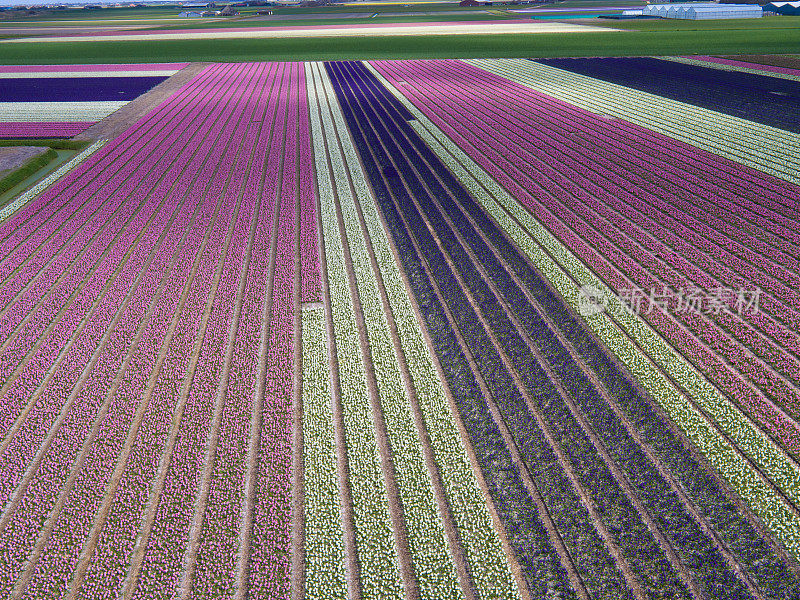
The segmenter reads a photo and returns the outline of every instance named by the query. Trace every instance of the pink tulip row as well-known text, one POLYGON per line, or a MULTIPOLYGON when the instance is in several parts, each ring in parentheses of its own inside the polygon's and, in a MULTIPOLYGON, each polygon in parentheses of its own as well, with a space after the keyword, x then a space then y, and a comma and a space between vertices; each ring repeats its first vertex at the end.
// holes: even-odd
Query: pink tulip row
MULTIPOLYGON (((260 95, 263 101, 270 99, 263 114, 260 136, 253 158, 254 163, 260 163, 255 170, 251 169, 247 188, 231 242, 214 310, 220 310, 216 323, 225 314, 229 320, 235 309, 240 277, 248 277, 249 273, 240 273, 250 245, 250 236, 262 229, 267 235, 257 247, 254 238, 250 255, 269 256, 269 235, 273 228, 272 209, 273 195, 266 187, 267 181, 274 182, 274 173, 280 166, 281 144, 285 123, 281 115, 284 111, 289 64, 272 65, 274 80, 271 93, 260 95), (267 159, 264 187, 260 189, 265 155, 267 159)), ((212 477, 210 498, 212 502, 207 508, 200 541, 197 590, 209 589, 216 593, 215 586, 232 591, 236 583, 236 550, 238 546, 238 529, 244 478, 227 471, 233 466, 237 471, 246 470, 247 444, 253 396, 233 396, 228 389, 224 406, 242 419, 231 424, 243 435, 238 440, 240 446, 231 455, 218 445, 215 466, 226 475, 221 482, 212 477), (228 515, 229 527, 221 532, 213 528, 219 507, 228 515), (221 491, 231 503, 221 507, 216 505, 221 491)), ((176 466, 175 473, 183 472, 192 478, 172 490, 167 489, 163 498, 172 502, 160 508, 137 598, 170 597, 177 581, 170 580, 180 574, 193 507, 185 503, 185 497, 199 485, 199 474, 203 470, 204 446, 190 440, 207 440, 213 406, 203 406, 196 411, 194 419, 187 421, 187 425, 196 427, 183 437, 190 446, 176 456, 177 465, 184 461, 184 469, 176 466)), ((226 352, 229 330, 227 325, 216 332, 213 353, 204 351, 210 368, 218 369, 226 352)), ((213 388, 199 397, 213 404, 220 375, 228 376, 216 371, 204 378, 213 383, 213 388)), ((253 297, 255 306, 243 306, 253 293, 243 299, 242 312, 252 310, 260 317, 262 295, 253 297)), ((270 277, 266 269, 253 275, 266 282, 270 277)), ((246 374, 255 379, 257 368, 254 363, 246 374)), ((246 350, 257 355, 258 343, 246 350)), ((226 427, 233 414, 222 420, 226 427)), ((246 146, 249 155, 252 148, 246 146)))
POLYGON ((270 238, 275 217, 280 219, 258 471, 258 487, 250 569, 253 588, 270 595, 288 594, 288 560, 291 358, 296 203, 300 201, 302 288, 313 299, 319 289, 313 179, 304 164, 310 153, 302 66, 278 65, 220 65, 209 68, 136 127, 132 128, 12 218, 17 226, 0 228, 0 243, 9 249, 0 266, 10 286, 0 308, 0 328, 7 343, 0 359, 4 376, 13 375, 0 416, 12 437, 0 460, 2 505, 11 500, 6 526, 0 528, 0 589, 8 590, 23 571, 26 559, 36 547, 42 554, 27 572, 31 597, 63 596, 81 556, 89 559, 83 593, 93 598, 123 585, 137 535, 144 531, 145 554, 137 575, 137 597, 171 596, 181 576, 193 517, 202 516, 195 586, 209 592, 233 584, 241 502, 263 302, 268 280, 270 238), (196 514, 194 501, 204 469, 217 391, 227 374, 223 360, 241 276, 247 280, 219 431, 219 441, 207 509, 196 514), (280 177, 280 213, 273 210, 280 177), (246 254, 251 254, 250 270, 240 272, 246 254))
MULTIPOLYGON (((123 142, 114 144, 119 148, 128 148, 127 156, 120 154, 117 172, 109 168, 110 175, 97 181, 74 183, 67 177, 42 195, 55 196, 49 206, 36 214, 38 223, 17 213, 12 219, 27 236, 16 249, 3 257, 0 267, 17 276, 4 282, 5 311, 16 302, 32 302, 28 296, 17 297, 11 292, 24 283, 28 285, 22 271, 30 261, 38 260, 40 264, 60 260, 63 254, 68 260, 85 250, 83 256, 90 261, 77 262, 69 271, 31 269, 43 283, 55 282, 61 273, 67 278, 47 293, 47 288, 27 290, 40 305, 27 324, 29 329, 15 338, 3 338, 7 346, 0 361, 5 379, 21 355, 37 341, 44 343, 23 367, 13 384, 21 396, 9 393, 0 411, 0 417, 6 425, 14 420, 27 401, 27 390, 38 383, 42 372, 58 364, 57 358, 65 340, 75 341, 70 332, 79 333, 95 298, 84 287, 57 322, 52 319, 64 306, 63 302, 80 284, 89 285, 95 279, 101 290, 105 282, 112 281, 121 257, 107 256, 87 280, 93 262, 102 256, 101 249, 93 246, 85 232, 103 230, 123 234, 133 242, 146 220, 138 219, 139 228, 128 227, 124 232, 115 231, 121 224, 134 215, 139 203, 149 208, 142 216, 150 215, 157 205, 147 202, 147 195, 139 185, 142 181, 131 177, 138 166, 147 174, 143 182, 153 188, 160 178, 162 187, 171 181, 162 177, 177 155, 169 154, 172 147, 180 147, 189 139, 173 118, 176 112, 167 110, 161 123, 170 126, 162 131, 164 147, 159 153, 157 145, 131 141, 130 146, 123 142), (117 210, 116 228, 110 219, 93 220, 87 217, 109 206, 108 215, 117 210), (81 212, 74 212, 68 220, 59 207, 71 203, 84 207, 81 212), (85 247, 78 243, 63 245, 58 241, 83 240, 85 247), (49 335, 43 334, 48 323, 56 328, 49 335), (124 202, 130 193, 137 202, 124 202), (68 234, 65 239, 61 234, 62 229, 68 234)), ((10 336, 26 313, 17 311, 16 321, 3 314, 2 331, 10 336)), ((106 251, 116 247, 125 249, 125 245, 106 247, 106 251)), ((84 336, 82 340, 91 345, 93 341, 84 336)))
POLYGON ((72 137, 80 133, 92 125, 94 122, 0 122, 0 138, 15 138, 72 137))
MULTIPOLYGON (((124 387, 138 391, 135 397, 148 399, 148 380, 164 340, 164 332, 168 330, 172 319, 180 319, 176 331, 184 332, 196 328, 203 312, 203 301, 209 292, 219 258, 209 245, 201 255, 201 245, 205 232, 210 232, 209 244, 222 244, 228 227, 225 219, 234 208, 224 207, 225 199, 214 193, 214 186, 222 187, 230 171, 219 164, 226 153, 216 154, 216 149, 224 149, 233 136, 233 158, 240 142, 236 135, 241 129, 238 119, 242 114, 243 107, 238 94, 226 90, 225 94, 228 110, 223 111, 220 119, 197 128, 205 133, 205 138, 194 158, 195 168, 190 168, 189 187, 181 191, 194 205, 193 211, 185 210, 180 213, 183 246, 176 249, 169 267, 163 264, 158 272, 173 273, 166 279, 161 298, 153 298, 155 310, 151 316, 152 326, 148 328, 136 355, 141 362, 131 364, 125 372, 133 380, 124 387), (176 314, 177 302, 186 290, 190 292, 180 313, 176 314), (213 218, 218 204, 223 206, 216 223, 213 218), (188 278, 194 266, 193 262, 197 264, 194 279, 188 278), (210 180, 211 188, 204 194, 210 180)), ((185 373, 181 373, 166 384, 173 395, 157 395, 158 389, 154 391, 136 438, 137 443, 144 437, 150 444, 145 448, 138 444, 136 449, 150 455, 146 458, 134 452, 132 458, 156 463, 163 452, 165 437, 154 435, 151 417, 154 413, 163 419, 156 427, 164 430, 163 424, 171 422, 171 409, 179 402, 180 385, 185 373), (160 397, 162 401, 159 406, 153 399, 160 397)), ((95 502, 87 516, 93 517, 102 498, 105 475, 87 487, 85 503, 91 498, 95 502)), ((123 531, 135 534, 140 526, 140 516, 145 510, 147 495, 129 514, 139 517, 125 520, 123 531)), ((192 346, 187 344, 185 336, 170 340, 170 349, 179 352, 185 364, 192 352, 192 346)), ((237 73, 233 73, 224 83, 232 88, 237 73)), ((126 470, 123 477, 140 477, 141 473, 126 470)), ((71 574, 72 565, 66 565, 65 574, 71 574)), ((101 542, 97 554, 105 550, 101 542)), ((88 527, 92 519, 84 517, 88 527)), ((116 533, 113 528, 103 534, 116 533)), ((125 427, 119 427, 124 437, 125 427)), ((97 583, 90 577, 89 584, 97 583)), ((154 385, 163 383, 160 378, 154 385)))
POLYGON ((292 414, 291 398, 294 367, 292 354, 286 350, 293 347, 293 302, 296 241, 294 231, 303 224, 294 222, 298 200, 314 201, 309 179, 299 184, 296 165, 302 165, 302 159, 310 159, 310 142, 308 112, 299 113, 301 100, 307 98, 304 66, 294 65, 288 88, 287 123, 296 123, 302 118, 305 130, 302 138, 294 127, 287 127, 284 142, 284 165, 282 174, 275 268, 273 276, 272 313, 269 328, 270 335, 260 437, 260 454, 257 501, 254 508, 251 559, 251 591, 254 597, 273 598, 288 598, 290 594, 290 550, 289 541, 291 486, 291 422, 281 416, 292 414), (301 155, 300 146, 305 150, 301 155))
MULTIPOLYGON (((131 465, 122 478, 118 492, 118 499, 111 508, 108 526, 102 533, 97 552, 89 568, 86 589, 88 598, 108 587, 115 589, 122 585, 128 560, 141 524, 138 519, 132 520, 129 515, 143 515, 151 503, 159 508, 146 542, 148 551, 137 590, 148 589, 155 598, 163 586, 153 576, 151 555, 170 551, 171 557, 177 553, 176 546, 187 532, 177 532, 174 541, 163 537, 162 526, 169 526, 173 518, 184 515, 193 508, 191 500, 185 501, 178 514, 164 517, 163 511, 174 505, 175 486, 187 481, 187 474, 181 470, 175 475, 176 468, 184 465, 188 453, 190 459, 202 452, 205 439, 199 433, 197 438, 185 438, 187 428, 197 428, 197 407, 207 407, 214 399, 207 394, 216 381, 204 381, 209 372, 209 362, 216 358, 208 356, 228 318, 217 309, 229 273, 223 273, 218 286, 212 286, 217 270, 224 267, 222 253, 237 205, 238 194, 234 188, 224 189, 232 166, 237 159, 257 102, 257 91, 265 75, 261 73, 250 84, 244 76, 246 69, 237 71, 225 82, 226 94, 234 99, 223 113, 228 122, 217 141, 212 138, 202 152, 206 160, 198 180, 203 184, 193 193, 205 197, 208 208, 200 226, 191 235, 193 245, 199 246, 205 234, 209 236, 188 293, 186 303, 180 315, 160 373, 155 382, 151 404, 145 416, 130 459, 131 465), (173 450, 164 486, 157 497, 151 495, 153 480, 157 477, 169 434, 167 424, 180 417, 179 437, 173 450), (203 311, 213 292, 215 301, 204 334, 201 328, 203 311), (179 416, 174 412, 182 394, 187 394, 185 408, 179 416), (196 371, 191 371, 189 360, 195 353, 198 357, 196 371), (181 388, 185 381, 193 387, 181 388), (247 99, 239 104, 232 104, 242 99, 247 99)), ((171 571, 165 577, 164 586, 175 583, 174 558, 171 571)))
POLYGON ((236 285, 244 285, 241 309, 233 347, 212 479, 198 547, 193 588, 198 596, 231 596, 235 589, 239 531, 243 490, 242 486, 247 470, 247 441, 250 436, 250 421, 255 390, 261 317, 261 304, 267 294, 270 239, 274 226, 274 195, 268 191, 279 169, 279 162, 267 159, 272 145, 281 134, 273 120, 279 108, 280 91, 285 83, 286 67, 280 64, 272 73, 264 98, 269 100, 257 125, 252 131, 248 147, 255 149, 245 189, 246 203, 256 205, 254 216, 255 222, 249 268, 236 285))
MULTIPOLYGON (((144 312, 141 305, 155 293, 159 279, 158 267, 164 268, 163 257, 171 254, 169 243, 176 243, 182 229, 171 229, 172 236, 159 239, 171 215, 181 217, 180 205, 168 199, 182 197, 169 195, 169 189, 184 165, 177 161, 171 170, 158 175, 173 176, 163 178, 146 204, 147 209, 136 214, 140 228, 152 212, 155 219, 143 238, 144 243, 131 254, 127 263, 122 262, 127 247, 120 244, 115 246, 107 264, 111 270, 116 264, 134 268, 122 272, 130 278, 119 277, 86 325, 79 342, 73 345, 42 395, 39 404, 43 413, 57 413, 64 398, 70 397, 70 390, 76 391, 75 403, 50 446, 43 462, 20 505, 24 508, 29 498, 34 508, 26 512, 20 511, 15 514, 24 519, 33 527, 23 539, 29 542, 35 535, 37 520, 43 518, 60 486, 54 481, 43 481, 38 495, 36 486, 49 463, 55 472, 66 478, 65 467, 70 465, 92 424, 95 412, 103 397, 102 387, 107 385, 113 380, 113 373, 106 370, 118 363, 132 337, 131 327, 136 328, 144 312), (113 322, 114 309, 124 306, 124 299, 130 290, 132 294, 123 314, 112 331, 106 331, 112 336, 103 349, 97 347, 109 322, 113 322), (94 367, 87 371, 88 380, 77 379, 81 371, 92 364, 92 359, 96 360, 94 367), (150 268, 142 271, 144 261, 153 259, 150 268), (165 200, 167 210, 159 210, 159 200, 165 200), (164 242, 159 249, 156 242, 164 242)), ((30 443, 24 434, 37 424, 45 431, 51 425, 39 422, 35 410, 25 422, 9 450, 16 444, 35 450, 39 445, 30 443)), ((81 298, 90 298, 98 296, 103 279, 94 279, 84 288, 81 298)), ((19 543, 12 546, 21 560, 26 555, 19 543)), ((27 465, 27 459, 12 460, 11 466, 27 465)), ((62 322, 67 324, 72 320, 66 318, 62 322)), ((124 402, 113 407, 125 407, 124 402)), ((106 279, 111 272, 105 271, 106 279)), ((130 227, 132 233, 138 228, 130 227)))
MULTIPOLYGON (((751 262, 733 257, 735 240, 722 238, 718 244, 697 224, 720 216, 699 205, 681 207, 674 201, 691 202, 695 194, 706 202, 718 203, 720 196, 745 206, 760 197, 735 191, 734 186, 712 190, 697 183, 725 179, 717 163, 730 170, 736 166, 706 154, 705 168, 713 175, 701 177, 690 170, 691 155, 681 164, 674 153, 701 154, 660 135, 615 120, 611 122, 458 61, 377 62, 375 66, 506 188, 533 211, 563 243, 572 248, 613 288, 622 289, 685 285, 691 283, 708 288, 721 284, 736 287, 740 282, 764 287, 766 301, 761 315, 723 315, 714 319, 699 315, 649 314, 651 322, 722 389, 738 399, 786 447, 800 452, 799 430, 772 401, 788 409, 798 396, 798 339, 780 321, 796 318, 797 300, 772 254, 751 252, 751 262), (659 150, 672 147, 672 164, 658 158, 659 150), (768 393, 769 399, 749 382, 756 382, 768 393), (659 219, 650 218, 660 208, 659 219)), ((800 197, 796 186, 742 169, 740 180, 754 189, 781 189, 789 212, 796 209, 791 199, 800 197)), ((779 224, 780 217, 775 210, 773 223, 779 224)))

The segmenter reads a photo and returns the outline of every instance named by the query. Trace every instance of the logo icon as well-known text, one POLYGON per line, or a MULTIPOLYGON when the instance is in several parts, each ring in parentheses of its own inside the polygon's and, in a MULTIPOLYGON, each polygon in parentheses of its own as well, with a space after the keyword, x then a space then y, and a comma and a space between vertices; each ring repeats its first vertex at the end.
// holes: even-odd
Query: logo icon
POLYGON ((578 300, 578 311, 581 316, 586 317, 592 316, 604 312, 607 307, 609 302, 607 296, 598 288, 592 285, 584 285, 579 289, 578 300))

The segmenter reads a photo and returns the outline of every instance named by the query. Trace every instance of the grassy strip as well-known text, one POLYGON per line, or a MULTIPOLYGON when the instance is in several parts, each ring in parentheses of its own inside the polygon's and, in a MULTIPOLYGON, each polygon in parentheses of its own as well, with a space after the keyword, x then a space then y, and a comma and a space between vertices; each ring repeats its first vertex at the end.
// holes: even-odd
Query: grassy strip
POLYGON ((0 194, 3 194, 27 178, 31 176, 55 159, 58 155, 54 149, 50 148, 45 152, 34 157, 28 161, 18 169, 0 179, 0 194))
POLYGON ((79 64, 192 61, 218 61, 227 62, 281 60, 348 60, 425 58, 601 56, 708 54, 732 54, 736 53, 775 54, 796 52, 800 44, 800 27, 736 29, 716 29, 700 27, 692 30, 612 31, 562 34, 481 34, 316 38, 310 44, 308 38, 252 39, 210 39, 95 42, 0 43, 0 64, 79 64))
POLYGON ((101 140, 96 142, 91 146, 52 173, 46 178, 19 196, 12 202, 4 206, 0 210, 0 223, 17 210, 69 171, 77 166, 105 144, 107 140, 101 140))
POLYGON ((31 146, 46 146, 52 149, 59 150, 81 150, 85 148, 89 145, 90 141, 53 138, 44 138, 28 139, 23 138, 19 139, 0 139, 0 147, 31 146))

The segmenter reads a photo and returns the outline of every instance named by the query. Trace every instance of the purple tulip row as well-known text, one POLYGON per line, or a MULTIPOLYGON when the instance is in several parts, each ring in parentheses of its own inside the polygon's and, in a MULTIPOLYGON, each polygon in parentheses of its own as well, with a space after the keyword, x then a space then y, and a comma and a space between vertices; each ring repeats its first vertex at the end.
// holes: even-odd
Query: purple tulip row
POLYGON ((195 588, 205 594, 234 584, 243 491, 264 296, 268 289, 270 240, 275 218, 280 219, 262 424, 250 570, 252 588, 272 597, 288 594, 288 558, 292 313, 296 202, 300 201, 302 283, 306 297, 316 297, 319 284, 313 179, 302 163, 310 163, 310 147, 305 106, 303 70, 299 64, 212 65, 168 101, 12 218, 15 226, 0 226, 0 276, 6 279, 0 304, 0 331, 5 342, 0 357, 6 400, 0 414, 9 442, 0 456, 0 499, 7 522, 0 526, 0 589, 7 591, 24 571, 27 557, 36 547, 42 554, 27 572, 31 597, 61 596, 76 575, 87 598, 123 587, 133 555, 137 597, 170 596, 180 582, 193 520, 200 519, 195 588), (214 432, 219 434, 206 511, 198 511, 195 502, 214 432), (242 308, 229 372, 223 359, 237 306, 242 308), (219 421, 213 418, 222 380, 228 383, 219 421), (144 556, 136 555, 134 541, 143 533, 144 556), (280 179, 280 213, 273 213, 280 179), (243 296, 238 299, 241 277, 247 278, 243 296), (251 267, 245 273, 241 267, 249 254, 251 267))
POLYGON ((75 136, 91 126, 94 122, 0 122, 0 138, 67 138, 75 136))
POLYGON ((130 101, 145 93, 165 80, 167 76, 101 76, 83 77, 70 75, 59 77, 46 76, 42 77, 0 78, 0 101, 21 103, 36 102, 71 102, 130 101))
MULTIPOLYGON (((669 219, 669 214, 681 214, 701 222, 713 217, 698 204, 692 213, 673 203, 677 197, 687 201, 694 193, 709 202, 718 202, 718 197, 698 185, 690 186, 691 179, 657 158, 656 151, 667 146, 680 151, 682 146, 656 134, 639 129, 633 138, 626 123, 605 120, 458 61, 430 61, 407 63, 375 62, 376 67, 507 189, 534 212, 539 219, 615 289, 660 287, 664 285, 735 286, 740 282, 763 286, 767 300, 760 315, 748 315, 746 319, 724 313, 714 320, 702 315, 668 315, 655 311, 646 318, 721 387, 742 402, 745 408, 789 449, 800 453, 797 426, 784 414, 798 394, 797 337, 779 322, 794 317, 797 296, 786 292, 787 305, 771 292, 785 275, 769 254, 760 254, 760 264, 727 260, 732 255, 713 256, 734 247, 733 239, 726 248, 701 235, 697 228, 680 230, 680 238, 693 231, 695 245, 680 242, 676 234, 649 217, 661 207, 676 207, 671 213, 661 209, 659 219, 669 219), (750 384, 741 374, 763 387, 770 399, 750 384)), ((781 188, 791 211, 799 194, 795 186, 763 175, 760 180, 743 168, 741 179, 763 188, 781 188)), ((755 197, 740 194, 740 204, 755 203, 755 197)), ((706 169, 713 169, 716 157, 706 156, 706 169)), ((728 187, 727 196, 732 199, 738 196, 728 187)), ((669 224, 674 231, 680 222, 676 219, 669 224)))

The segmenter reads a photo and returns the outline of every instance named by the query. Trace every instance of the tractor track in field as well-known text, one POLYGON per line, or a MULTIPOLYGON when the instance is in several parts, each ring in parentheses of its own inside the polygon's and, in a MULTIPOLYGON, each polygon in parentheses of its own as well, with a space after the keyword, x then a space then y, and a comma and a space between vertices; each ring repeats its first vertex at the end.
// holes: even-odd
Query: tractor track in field
POLYGON ((417 432, 421 442, 427 468, 430 473, 439 510, 444 522, 445 530, 466 600, 476 600, 473 577, 469 570, 460 538, 454 523, 450 504, 446 496, 442 479, 431 444, 424 418, 402 346, 386 289, 360 202, 351 181, 351 190, 359 222, 382 303, 394 349, 397 357, 402 380, 411 405, 417 432))
MULTIPOLYGON (((492 522, 500 537, 503 549, 517 583, 523 600, 532 600, 523 572, 508 538, 505 526, 498 513, 488 486, 481 470, 480 463, 471 439, 461 419, 456 418, 455 423, 471 467, 476 476, 478 484, 491 516, 492 522)), ((422 327, 421 332, 427 349, 430 353, 437 373, 441 381, 446 381, 444 368, 437 354, 435 345, 427 328, 422 327)), ((399 274, 407 291, 413 312, 419 324, 425 321, 411 283, 405 270, 400 269, 399 274)), ((444 385, 443 390, 452 415, 459 414, 458 405, 449 387, 444 385)), ((388 236, 388 241, 392 255, 397 264, 401 264, 399 251, 392 236, 388 236)), ((385 231, 390 230, 379 207, 378 216, 385 231)), ((558 535, 550 524, 549 534, 557 539, 558 535)), ((571 583, 579 590, 582 586, 577 579, 571 583)), ((441 295, 433 283, 434 287, 441 303, 441 295)), ((459 334, 455 332, 462 347, 464 346, 459 334)), ((474 366, 474 361, 470 357, 469 364, 474 366)), ((584 592, 582 598, 588 599, 584 592)), ((478 376, 479 382, 485 387, 478 376)), ((563 549, 563 543, 559 546, 563 549)))
MULTIPOLYGON (((549 514, 535 486, 530 479, 525 477, 527 471, 517 449, 516 444, 500 418, 496 408, 493 404, 488 389, 469 349, 466 345, 457 328, 453 328, 453 332, 459 340, 462 349, 478 381, 484 396, 489 404, 496 422, 501 429, 504 441, 512 455, 515 464, 519 469, 526 483, 526 487, 538 506, 543 522, 548 523, 549 519, 549 514)), ((450 319, 453 319, 444 301, 444 297, 439 289, 435 279, 431 278, 426 264, 425 268, 433 287, 450 319)), ((548 529, 556 540, 561 540, 552 523, 548 529)), ((411 239, 417 252, 422 255, 416 241, 411 239)), ((371 159, 376 161, 376 156, 371 152, 371 159)), ((579 582, 577 575, 574 581, 579 582)), ((369 149, 374 152, 374 148, 369 149)), ((366 158, 362 155, 362 160, 366 158)), ((350 124, 352 130, 353 125, 350 124)))

